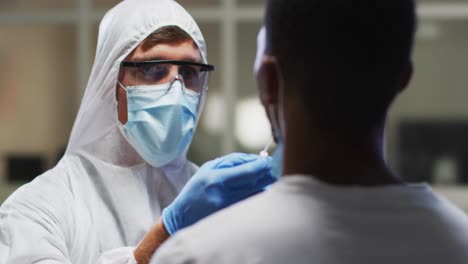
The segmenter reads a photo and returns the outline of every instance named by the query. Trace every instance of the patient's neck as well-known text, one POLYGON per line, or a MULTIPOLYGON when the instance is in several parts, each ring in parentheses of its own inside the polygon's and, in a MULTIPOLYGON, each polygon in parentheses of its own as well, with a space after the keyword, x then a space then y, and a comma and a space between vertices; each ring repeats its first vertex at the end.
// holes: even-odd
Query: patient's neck
POLYGON ((383 150, 383 123, 372 129, 349 132, 324 130, 317 129, 312 125, 306 125, 305 120, 297 120, 302 118, 296 114, 292 119, 296 120, 287 119, 285 143, 284 149, 283 170, 283 175, 300 174, 309 175, 329 184, 340 185, 349 185, 376 186, 402 183, 401 179, 396 176, 387 165, 384 159, 383 150))

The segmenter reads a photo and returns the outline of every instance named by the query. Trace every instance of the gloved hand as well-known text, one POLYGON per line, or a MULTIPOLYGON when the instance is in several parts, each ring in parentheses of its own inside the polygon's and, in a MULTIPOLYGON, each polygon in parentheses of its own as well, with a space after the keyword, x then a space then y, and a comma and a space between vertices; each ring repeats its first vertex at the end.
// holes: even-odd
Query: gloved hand
POLYGON ((271 174, 271 157, 262 157, 253 154, 233 153, 205 163, 192 177, 187 183, 173 202, 163 210, 162 214, 164 226, 171 235, 177 231, 192 224, 205 217, 217 211, 259 192, 263 191, 264 187, 272 183, 276 180, 271 174))

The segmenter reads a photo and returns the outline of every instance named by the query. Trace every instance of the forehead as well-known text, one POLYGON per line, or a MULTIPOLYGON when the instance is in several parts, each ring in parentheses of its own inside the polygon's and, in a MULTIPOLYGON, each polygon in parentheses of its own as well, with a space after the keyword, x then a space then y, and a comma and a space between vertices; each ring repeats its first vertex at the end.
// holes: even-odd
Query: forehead
POLYGON ((173 42, 164 42, 154 43, 154 45, 145 45, 141 44, 133 51, 127 56, 126 61, 136 61, 159 60, 184 60, 198 62, 202 62, 201 54, 197 46, 194 41, 189 39, 173 42))

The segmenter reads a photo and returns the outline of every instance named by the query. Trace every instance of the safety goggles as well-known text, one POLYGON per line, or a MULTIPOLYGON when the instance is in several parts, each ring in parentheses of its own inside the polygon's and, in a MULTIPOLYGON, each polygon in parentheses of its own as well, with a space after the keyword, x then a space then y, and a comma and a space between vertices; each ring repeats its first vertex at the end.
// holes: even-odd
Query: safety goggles
POLYGON ((124 72, 125 76, 125 86, 156 85, 171 82, 175 76, 181 76, 186 88, 197 93, 202 93, 206 86, 209 77, 209 73, 214 70, 214 66, 212 65, 188 61, 174 60, 154 60, 150 61, 143 61, 133 62, 125 61, 121 62, 121 68, 124 72))

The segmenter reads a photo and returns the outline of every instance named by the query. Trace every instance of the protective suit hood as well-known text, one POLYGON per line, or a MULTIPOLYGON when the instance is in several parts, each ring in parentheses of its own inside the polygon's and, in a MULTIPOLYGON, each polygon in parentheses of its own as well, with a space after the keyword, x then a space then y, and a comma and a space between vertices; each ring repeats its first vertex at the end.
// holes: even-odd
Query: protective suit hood
MULTIPOLYGON (((189 34, 199 49, 203 62, 207 64, 207 58, 205 41, 199 28, 191 16, 177 3, 171 0, 125 0, 107 12, 100 25, 95 61, 71 135, 66 153, 79 152, 84 152, 106 162, 121 166, 129 166, 143 162, 139 156, 127 142, 118 128, 119 124, 117 116, 116 87, 120 62, 148 36, 154 31, 164 26, 177 26, 189 34)), ((198 113, 198 118, 204 104, 205 97, 202 96, 198 113)), ((185 162, 185 153, 172 163, 185 162)), ((175 165, 170 163, 168 167, 175 165)))

